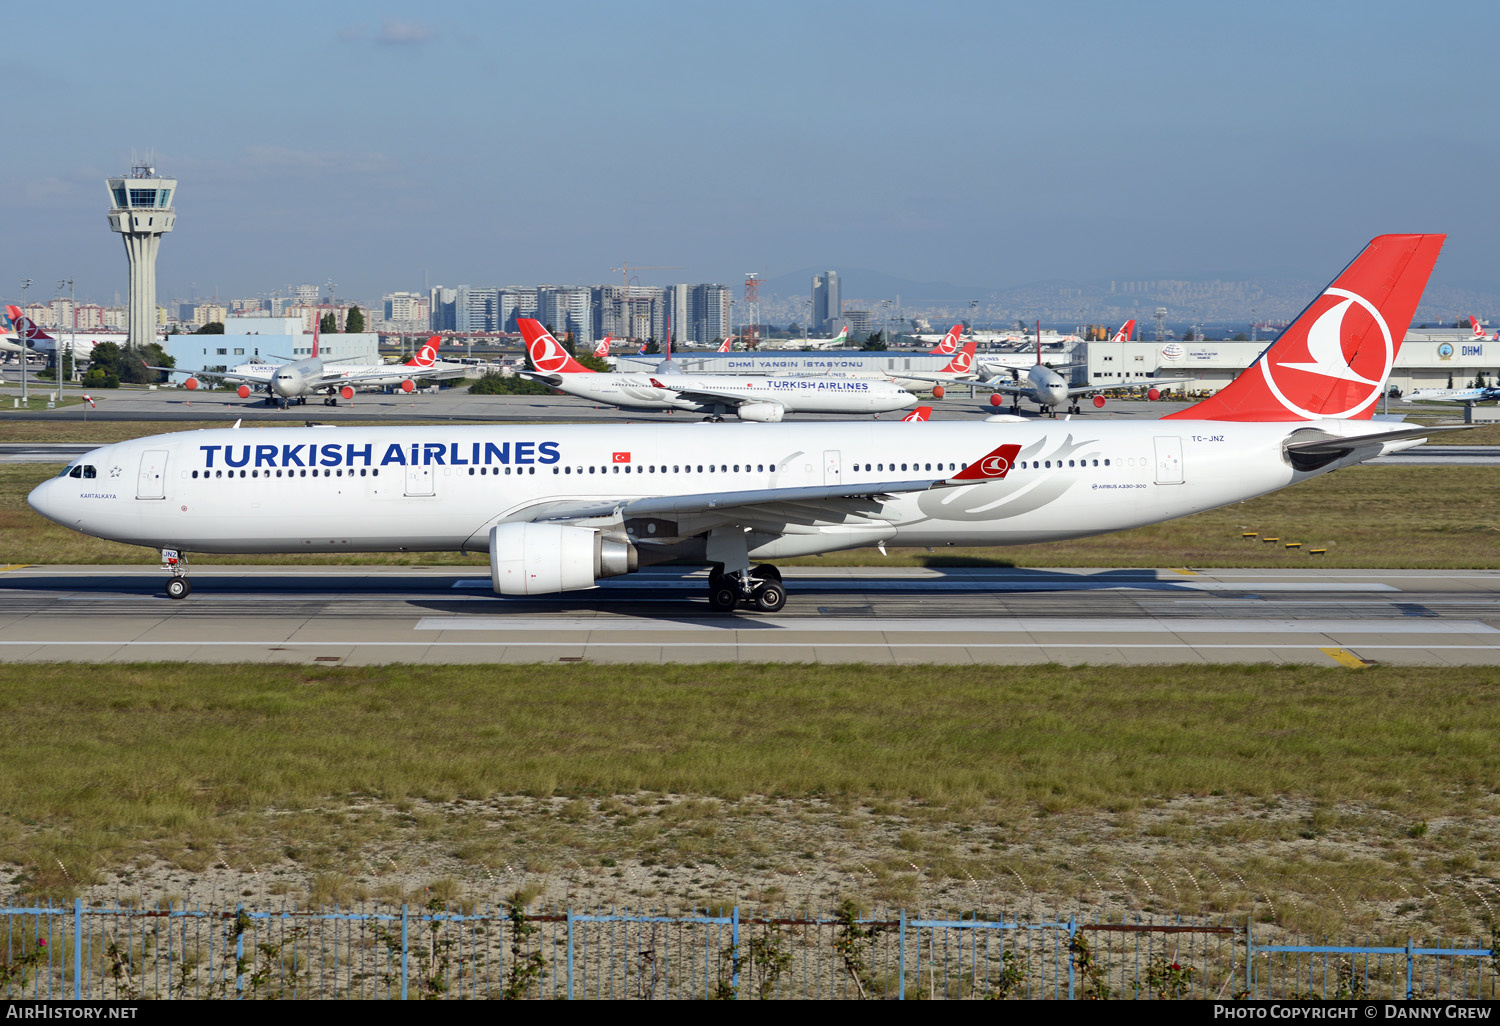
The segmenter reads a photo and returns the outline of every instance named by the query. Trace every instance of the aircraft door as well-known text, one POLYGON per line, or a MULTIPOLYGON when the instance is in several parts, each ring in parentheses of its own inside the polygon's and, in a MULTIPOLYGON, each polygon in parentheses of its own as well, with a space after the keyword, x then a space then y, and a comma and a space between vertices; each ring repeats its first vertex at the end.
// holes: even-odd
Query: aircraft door
POLYGON ((142 454, 138 476, 137 499, 165 499, 165 478, 168 455, 167 450, 148 450, 142 454))
POLYGON ((1157 436, 1155 440, 1156 464, 1156 483, 1162 485, 1184 484, 1182 440, 1177 436, 1157 436))
POLYGON ((405 496, 435 496, 435 481, 432 467, 414 465, 406 467, 405 496))
POLYGON ((823 483, 827 485, 842 484, 841 472, 841 450, 825 450, 824 455, 824 466, 823 483))

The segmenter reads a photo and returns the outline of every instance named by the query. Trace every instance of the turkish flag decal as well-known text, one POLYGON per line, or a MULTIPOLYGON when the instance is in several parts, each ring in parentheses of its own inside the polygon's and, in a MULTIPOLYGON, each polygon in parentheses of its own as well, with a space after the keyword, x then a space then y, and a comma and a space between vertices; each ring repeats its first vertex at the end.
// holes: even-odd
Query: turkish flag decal
POLYGON ((613 452, 612 462, 615 464, 627 464, 631 463, 631 453, 627 452, 613 452))

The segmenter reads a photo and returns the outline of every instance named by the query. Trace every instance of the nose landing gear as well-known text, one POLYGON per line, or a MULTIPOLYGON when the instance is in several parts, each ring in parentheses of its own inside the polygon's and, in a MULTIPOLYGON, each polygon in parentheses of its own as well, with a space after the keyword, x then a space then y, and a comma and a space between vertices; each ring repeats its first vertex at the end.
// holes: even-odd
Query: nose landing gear
POLYGON ((709 597, 711 606, 716 612, 729 613, 742 606, 766 613, 778 612, 786 605, 787 597, 779 571, 774 565, 757 564, 747 573, 724 573, 716 568, 710 575, 709 597))

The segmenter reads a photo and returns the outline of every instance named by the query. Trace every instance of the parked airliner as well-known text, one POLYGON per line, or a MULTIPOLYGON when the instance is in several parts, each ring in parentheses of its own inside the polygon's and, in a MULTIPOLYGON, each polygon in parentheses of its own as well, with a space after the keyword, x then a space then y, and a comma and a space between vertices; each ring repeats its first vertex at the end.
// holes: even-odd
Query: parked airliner
POLYGON ((519 372, 525 377, 569 394, 629 410, 679 410, 705 414, 718 421, 731 414, 741 420, 775 424, 787 413, 874 414, 912 408, 917 397, 887 381, 842 378, 776 377, 761 375, 683 375, 664 360, 656 374, 622 373, 598 374, 579 364, 537 320, 520 317, 519 325, 535 370, 519 372))
POLYGON ((362 357, 326 360, 319 355, 319 336, 315 329, 311 356, 279 365, 243 365, 230 372, 193 372, 147 365, 152 369, 174 374, 189 374, 182 387, 196 391, 202 378, 240 384, 236 393, 245 400, 258 388, 266 389, 266 401, 285 407, 292 403, 304 405, 310 396, 322 395, 324 405, 337 405, 339 398, 352 399, 358 390, 398 386, 406 393, 415 391, 415 378, 445 379, 465 376, 466 368, 459 364, 445 364, 438 361, 440 336, 432 335, 418 353, 404 364, 347 366, 340 369, 339 365, 362 357))
POLYGON ((184 553, 488 551, 493 589, 501 595, 533 596, 593 587, 599 579, 666 562, 709 566, 712 608, 779 610, 787 598, 772 560, 871 545, 1011 545, 1081 537, 1151 524, 1251 498, 1417 444, 1437 429, 1370 419, 1445 237, 1441 235, 1388 235, 1373 239, 1248 370, 1211 398, 1161 420, 728 425, 629 424, 330 427, 201 430, 160 435, 107 445, 86 454, 29 493, 29 505, 52 521, 92 536, 162 549, 172 598, 190 593, 184 553))

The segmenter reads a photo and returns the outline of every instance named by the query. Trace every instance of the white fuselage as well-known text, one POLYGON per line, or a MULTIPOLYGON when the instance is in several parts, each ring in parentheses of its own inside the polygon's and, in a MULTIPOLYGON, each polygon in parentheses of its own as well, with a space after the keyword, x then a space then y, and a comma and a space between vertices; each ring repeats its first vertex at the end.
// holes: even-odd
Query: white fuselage
MULTIPOLYGON (((727 497, 748 490, 947 478, 1000 445, 1021 446, 1006 478, 875 498, 876 513, 788 522, 774 531, 759 516, 748 539, 752 557, 769 559, 867 545, 1009 545, 1085 536, 1148 524, 1247 499, 1358 461, 1350 456, 1312 470, 1295 470, 1282 448, 1289 435, 1307 429, 1352 436, 1377 429, 1368 422, 1262 423, 1163 421, 1147 422, 928 423, 662 425, 658 424, 220 429, 167 434, 103 446, 36 488, 28 499, 37 511, 66 527, 114 541, 202 553, 253 553, 446 550, 485 551, 494 524, 543 518, 559 503, 705 494, 727 497)), ((701 542, 680 536, 659 557, 702 560, 701 542)), ((653 545, 654 524, 638 528, 642 548, 653 545)))
POLYGON ((553 387, 575 396, 629 409, 644 410, 678 409, 712 414, 733 412, 737 403, 765 403, 778 405, 793 413, 828 413, 873 414, 906 409, 916 405, 916 397, 888 381, 869 379, 781 377, 740 375, 622 374, 574 373, 559 375, 561 382, 553 387), (706 393, 725 397, 723 401, 697 398, 693 393, 706 393))
POLYGON ((1403 403, 1428 402, 1445 402, 1471 404, 1500 399, 1500 387, 1486 387, 1484 388, 1449 389, 1422 389, 1403 394, 1402 399, 1403 403))

